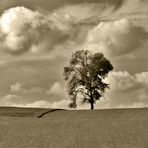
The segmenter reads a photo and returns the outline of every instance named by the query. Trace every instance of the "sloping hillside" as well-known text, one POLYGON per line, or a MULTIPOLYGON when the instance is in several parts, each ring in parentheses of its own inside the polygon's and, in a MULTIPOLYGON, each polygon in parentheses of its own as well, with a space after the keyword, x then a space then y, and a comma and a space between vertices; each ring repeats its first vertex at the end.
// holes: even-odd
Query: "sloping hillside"
MULTIPOLYGON (((39 109, 29 109, 28 108, 29 112, 33 111, 35 116, 27 116, 25 113, 25 116, 10 116, 3 116, 1 110, 3 110, 4 112, 4 108, 0 110, 0 148, 148 148, 148 108, 138 109, 120 109, 98 110, 91 111, 89 110, 70 111, 62 110, 52 110, 45 109, 44 112, 39 109), (37 118, 41 115, 41 118, 37 118), (41 111, 39 115, 39 110, 41 111)), ((12 107, 11 110, 14 113, 23 111, 25 110, 20 108, 18 109, 14 108, 14 112, 12 107)), ((6 107, 5 111, 7 111, 6 107)))
POLYGON ((37 117, 37 116, 42 114, 43 113, 47 111, 49 111, 49 109, 35 108, 24 108, 10 107, 0 107, 0 116, 7 117, 37 117))

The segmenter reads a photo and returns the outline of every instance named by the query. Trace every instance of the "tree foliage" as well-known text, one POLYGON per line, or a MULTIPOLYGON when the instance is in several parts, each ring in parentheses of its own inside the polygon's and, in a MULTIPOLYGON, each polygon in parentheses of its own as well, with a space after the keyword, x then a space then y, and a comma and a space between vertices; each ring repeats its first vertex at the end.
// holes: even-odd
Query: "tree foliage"
POLYGON ((113 69, 113 67, 109 60, 105 58, 103 54, 99 52, 97 53, 93 53, 87 50, 76 50, 72 55, 70 61, 69 66, 64 67, 64 78, 67 83, 67 87, 68 93, 71 98, 72 102, 69 105, 70 108, 75 108, 77 107, 76 102, 78 97, 82 98, 82 102, 85 103, 90 103, 91 105, 91 109, 94 109, 94 106, 95 102, 101 98, 107 87, 108 88, 109 88, 109 84, 105 83, 104 80, 107 76, 109 72, 113 69))

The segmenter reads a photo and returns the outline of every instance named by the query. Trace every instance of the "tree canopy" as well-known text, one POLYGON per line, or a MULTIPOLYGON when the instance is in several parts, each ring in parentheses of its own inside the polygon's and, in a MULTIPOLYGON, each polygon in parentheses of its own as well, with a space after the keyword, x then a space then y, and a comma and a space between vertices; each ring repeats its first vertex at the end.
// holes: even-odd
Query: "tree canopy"
POLYGON ((77 99, 78 97, 81 98, 83 103, 90 103, 91 107, 91 109, 94 109, 94 105, 98 99, 99 101, 101 97, 102 97, 104 92, 105 92, 106 88, 109 88, 109 84, 105 83, 104 80, 107 76, 110 71, 113 70, 113 67, 110 61, 106 58, 105 58, 103 54, 99 52, 95 53, 90 52, 92 51, 84 50, 76 50, 72 55, 70 61, 69 66, 64 67, 64 79, 67 83, 67 89, 68 93, 71 98, 72 102, 69 105, 70 108, 76 108, 77 106, 77 99))

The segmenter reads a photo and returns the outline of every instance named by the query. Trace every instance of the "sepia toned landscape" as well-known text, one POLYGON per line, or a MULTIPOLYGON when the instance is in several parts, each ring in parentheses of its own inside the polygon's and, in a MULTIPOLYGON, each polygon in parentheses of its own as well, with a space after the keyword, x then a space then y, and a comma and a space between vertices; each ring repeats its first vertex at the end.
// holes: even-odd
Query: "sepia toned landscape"
POLYGON ((10 0, 0 0, 0 148, 148 148, 148 0, 10 0))

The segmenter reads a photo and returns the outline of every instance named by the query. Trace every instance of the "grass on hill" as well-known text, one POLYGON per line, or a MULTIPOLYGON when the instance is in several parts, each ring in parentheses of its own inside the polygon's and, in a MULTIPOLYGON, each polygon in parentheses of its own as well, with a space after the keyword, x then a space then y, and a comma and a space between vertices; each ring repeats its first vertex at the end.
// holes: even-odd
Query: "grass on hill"
POLYGON ((51 111, 51 109, 34 109, 12 108, 0 108, 0 148, 148 148, 148 108, 138 109, 119 109, 97 110, 92 111, 90 110, 71 110, 73 111, 65 110, 57 110, 51 111), (44 115, 40 118, 38 118, 39 115, 44 115))

